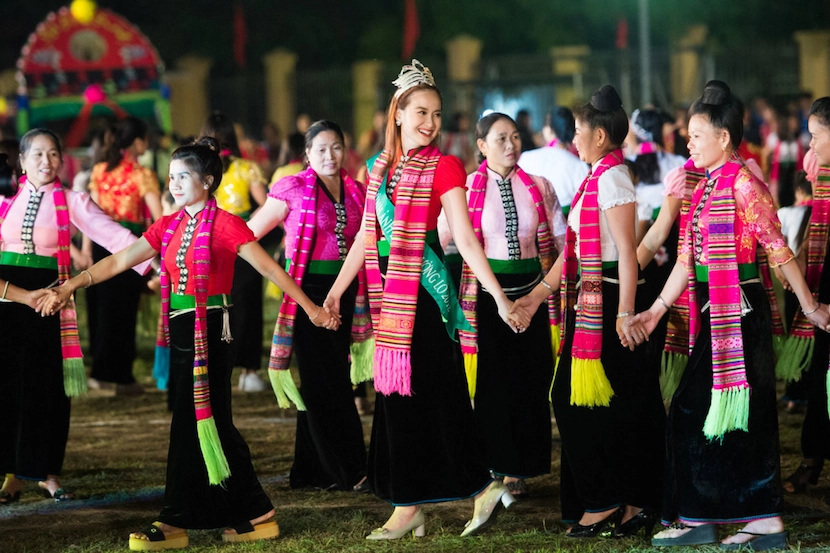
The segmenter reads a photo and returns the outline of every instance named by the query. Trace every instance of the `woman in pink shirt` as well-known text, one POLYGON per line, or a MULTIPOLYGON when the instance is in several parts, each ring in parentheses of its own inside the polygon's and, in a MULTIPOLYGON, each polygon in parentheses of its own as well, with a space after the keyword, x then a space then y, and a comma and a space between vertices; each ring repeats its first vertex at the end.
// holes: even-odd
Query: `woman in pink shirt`
MULTIPOLYGON (((15 500, 24 486, 20 479, 38 481, 45 495, 59 501, 73 498, 72 493, 61 487, 60 479, 69 427, 70 411, 70 394, 85 393, 85 374, 79 388, 65 390, 64 373, 70 360, 82 368, 73 311, 57 317, 42 317, 24 305, 0 302, 0 359, 0 380, 3 384, 4 400, 0 404, 0 472, 7 475, 1 490, 15 500)), ((26 290, 41 289, 69 276, 68 252, 70 235, 79 230, 109 250, 116 251, 127 246, 137 239, 130 231, 113 221, 84 193, 77 193, 63 187, 57 175, 63 161, 59 139, 47 129, 33 129, 20 140, 20 160, 24 173, 17 194, 5 200, 0 208, 0 277, 26 290), (58 223, 68 217, 67 225, 58 223)), ((135 267, 138 272, 145 272, 150 262, 135 267)))

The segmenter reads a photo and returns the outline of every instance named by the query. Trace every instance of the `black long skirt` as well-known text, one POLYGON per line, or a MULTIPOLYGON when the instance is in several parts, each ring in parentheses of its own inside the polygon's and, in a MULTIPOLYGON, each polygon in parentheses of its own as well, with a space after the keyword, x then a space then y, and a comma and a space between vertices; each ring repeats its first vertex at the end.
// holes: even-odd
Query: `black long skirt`
POLYGON ((210 485, 197 434, 193 393, 194 313, 190 312, 170 319, 171 359, 170 379, 176 381, 171 428, 164 505, 158 520, 176 527, 191 529, 205 529, 236 525, 262 516, 274 507, 260 485, 253 468, 249 448, 233 423, 231 405, 231 345, 221 341, 223 318, 221 309, 208 310, 207 320, 208 334, 208 367, 211 407, 224 453, 229 464, 231 475, 222 485, 210 485))
POLYGON ((484 462, 484 451, 473 416, 459 345, 449 337, 435 301, 424 288, 420 285, 411 351, 411 396, 377 394, 368 466, 368 480, 375 494, 397 506, 447 501, 471 497, 486 487, 491 479, 484 462))
MULTIPOLYGON (((561 500, 563 521, 577 522, 584 512, 601 512, 624 504, 649 509, 659 509, 661 495, 665 418, 656 370, 648 365, 648 354, 642 345, 631 351, 621 345, 615 329, 619 295, 619 286, 603 280, 603 333, 601 361, 615 394, 609 406, 589 408, 570 404, 572 351, 574 335, 574 310, 568 309, 567 334, 554 379, 553 392, 553 405, 562 440, 561 500)), ((642 312, 644 300, 638 290, 635 309, 642 312)), ((617 278, 616 269, 603 272, 606 277, 617 278)))
MULTIPOLYGON (((10 473, 24 479, 45 480, 48 475, 61 475, 70 423, 70 400, 64 392, 59 317, 42 317, 29 307, 21 304, 2 302, 0 307, 0 383, 2 394, 0 405, 0 474, 10 473)), ((0 265, 0 277, 24 289, 38 289, 50 285, 57 277, 57 270, 0 265)))
MULTIPOLYGON (((499 316, 495 301, 489 293, 480 290, 478 297, 478 364, 474 414, 479 427, 486 430, 482 435, 486 449, 485 464, 497 475, 527 478, 549 473, 551 465, 551 417, 549 393, 553 370, 553 357, 547 303, 543 302, 534 314, 532 322, 525 332, 516 334, 499 316)), ((538 274, 496 274, 502 288, 516 288, 538 280, 538 274)))
MULTIPOLYGON (((778 427, 770 308, 764 289, 758 282, 740 285, 753 310, 741 319, 747 380, 751 388, 748 432, 738 431, 727 432, 722 441, 710 441, 703 434, 704 422, 709 409, 713 382, 710 319, 708 309, 701 318, 701 329, 686 369, 670 406, 668 419, 663 512, 664 524, 676 520, 715 523, 736 523, 780 515, 783 505, 780 472, 778 427)), ((708 286, 701 282, 698 302, 703 306, 708 300, 708 286)))
POLYGON ((247 262, 241 258, 237 258, 234 267, 234 277, 231 295, 234 308, 231 312, 230 322, 233 339, 233 366, 251 370, 259 370, 262 364, 263 310, 263 299, 262 276, 247 262))
MULTIPOLYGON (((300 391, 307 409, 298 412, 294 462, 290 474, 291 488, 315 487, 325 489, 349 490, 365 476, 367 459, 361 420, 355 406, 350 378, 349 348, 356 289, 356 281, 341 298, 342 325, 334 332, 313 325, 303 310, 299 308, 295 321, 294 346, 301 383, 300 391)), ((316 304, 322 304, 337 275, 305 274, 302 285, 303 290, 316 304)))
MULTIPOLYGON (((133 374, 133 365, 136 355, 136 327, 140 296, 145 286, 142 276, 132 270, 128 270, 87 290, 94 292, 93 300, 86 303, 96 311, 90 318, 90 324, 92 368, 90 376, 100 381, 121 384, 129 384, 135 382, 133 374)), ((97 244, 93 244, 93 258, 96 262, 110 255, 109 251, 97 244)))
MULTIPOLYGON (((802 428, 801 445, 804 459, 830 459, 830 416, 828 416, 828 403, 826 379, 828 367, 828 356, 830 356, 830 334, 819 329, 815 329, 815 344, 811 365, 802 377, 808 396, 808 404, 802 428)), ((830 302, 830 248, 827 248, 818 294, 818 301, 825 303, 830 302)))

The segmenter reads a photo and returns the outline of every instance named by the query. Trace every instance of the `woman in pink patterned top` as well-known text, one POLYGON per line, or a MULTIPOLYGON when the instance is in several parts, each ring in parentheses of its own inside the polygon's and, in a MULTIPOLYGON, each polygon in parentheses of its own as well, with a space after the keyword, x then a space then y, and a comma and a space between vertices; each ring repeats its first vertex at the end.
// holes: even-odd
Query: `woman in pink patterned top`
MULTIPOLYGON (((320 303, 324 300, 358 232, 363 211, 364 189, 362 184, 351 179, 342 166, 345 155, 344 136, 338 124, 323 120, 311 125, 305 135, 308 168, 296 175, 285 177, 273 184, 265 204, 248 223, 258 239, 281 223, 286 231, 285 249, 289 272, 313 301, 320 303), (297 254, 298 243, 307 240, 312 244, 306 264, 297 254), (303 211, 315 209, 314 230, 302 226, 303 211)), ((363 483, 366 473, 366 455, 361 421, 355 408, 350 379, 350 346, 358 283, 356 279, 343 298, 343 323, 339 330, 331 332, 315 327, 304 314, 298 313, 293 325, 293 346, 301 382, 300 391, 307 410, 298 411, 294 462, 290 474, 290 487, 350 490, 363 483)), ((274 340, 280 339, 278 330, 274 340)))

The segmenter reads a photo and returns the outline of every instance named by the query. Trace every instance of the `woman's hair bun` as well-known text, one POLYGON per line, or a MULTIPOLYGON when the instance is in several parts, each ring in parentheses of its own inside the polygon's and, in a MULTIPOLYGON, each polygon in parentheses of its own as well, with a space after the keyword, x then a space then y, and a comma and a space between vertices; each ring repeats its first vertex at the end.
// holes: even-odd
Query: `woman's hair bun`
POLYGON ((706 83, 701 99, 704 104, 719 106, 729 103, 732 98, 731 92, 727 84, 719 80, 713 80, 706 83))
POLYGON ((213 151, 218 153, 220 149, 220 145, 219 141, 215 138, 210 136, 202 136, 195 141, 194 144, 207 147, 213 151))
POLYGON ((597 91, 592 94, 590 104, 592 106, 597 110, 604 113, 613 112, 622 108, 622 100, 613 86, 606 84, 597 91))

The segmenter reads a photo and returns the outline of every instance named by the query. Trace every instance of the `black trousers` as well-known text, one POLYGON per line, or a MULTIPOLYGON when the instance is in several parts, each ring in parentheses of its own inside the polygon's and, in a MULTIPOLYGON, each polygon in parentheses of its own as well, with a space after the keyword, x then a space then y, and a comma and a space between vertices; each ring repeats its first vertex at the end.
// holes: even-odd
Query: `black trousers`
POLYGON ((231 311, 231 331, 234 338, 232 344, 234 353, 233 366, 240 367, 250 370, 258 370, 261 366, 261 361, 263 353, 263 299, 262 276, 247 262, 241 258, 237 258, 234 267, 234 277, 231 297, 234 307, 231 311))

